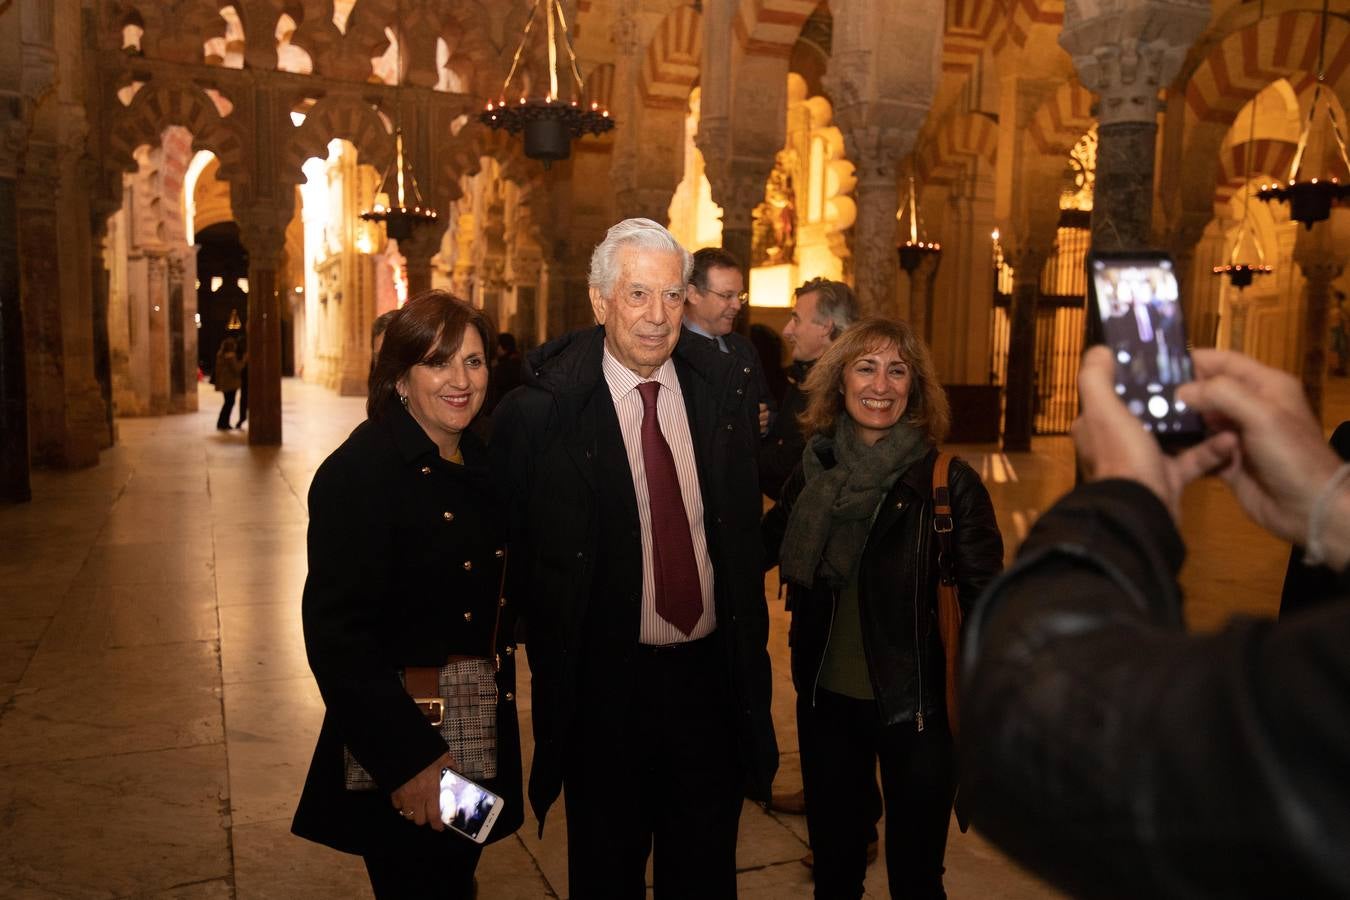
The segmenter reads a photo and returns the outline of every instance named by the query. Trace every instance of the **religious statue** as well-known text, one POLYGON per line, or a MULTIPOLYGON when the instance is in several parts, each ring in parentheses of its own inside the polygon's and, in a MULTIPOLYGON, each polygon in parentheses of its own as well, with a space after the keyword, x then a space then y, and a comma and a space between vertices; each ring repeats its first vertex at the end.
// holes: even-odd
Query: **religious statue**
POLYGON ((794 262, 797 234, 795 181, 794 173, 799 166, 798 153, 790 148, 777 152, 774 166, 766 183, 765 198, 754 210, 754 225, 752 235, 752 266, 768 266, 794 262))

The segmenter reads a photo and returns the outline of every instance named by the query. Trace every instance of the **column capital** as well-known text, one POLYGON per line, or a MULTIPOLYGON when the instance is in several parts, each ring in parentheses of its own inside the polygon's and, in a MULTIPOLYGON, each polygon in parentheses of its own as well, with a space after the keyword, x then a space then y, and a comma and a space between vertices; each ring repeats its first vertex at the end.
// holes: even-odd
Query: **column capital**
POLYGON ((1207 0, 1066 0, 1063 27, 1058 42, 1070 55, 1083 85, 1099 96, 1098 120, 1102 126, 1122 122, 1154 122, 1158 111, 1157 94, 1176 77, 1190 47, 1208 24, 1210 9, 1207 0))
POLYGON ((285 232, 290 220, 290 214, 269 207, 235 211, 241 241, 248 253, 251 267, 274 269, 278 267, 285 252, 285 232))

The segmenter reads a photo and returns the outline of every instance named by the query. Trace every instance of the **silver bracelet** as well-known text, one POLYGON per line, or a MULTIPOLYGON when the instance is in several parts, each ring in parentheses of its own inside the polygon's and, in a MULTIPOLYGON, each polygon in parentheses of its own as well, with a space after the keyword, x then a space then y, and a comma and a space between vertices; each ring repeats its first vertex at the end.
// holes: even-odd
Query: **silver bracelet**
POLYGON ((1333 499, 1345 481, 1350 478, 1350 463, 1345 463, 1339 467, 1322 488, 1314 503, 1309 520, 1309 525, 1304 557, 1304 562, 1311 565, 1321 565, 1325 563, 1325 555, 1326 549, 1323 542, 1323 531, 1326 515, 1333 499))

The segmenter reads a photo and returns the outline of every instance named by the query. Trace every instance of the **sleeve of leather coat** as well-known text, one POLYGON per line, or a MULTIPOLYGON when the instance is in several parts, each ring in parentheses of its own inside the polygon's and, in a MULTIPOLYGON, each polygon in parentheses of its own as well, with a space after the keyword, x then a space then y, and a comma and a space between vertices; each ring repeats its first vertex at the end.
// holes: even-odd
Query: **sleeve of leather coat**
POLYGON ((384 791, 392 792, 428 766, 448 748, 408 695, 379 640, 383 626, 380 604, 398 600, 387 596, 391 580, 387 568, 396 557, 389 504, 380 502, 378 485, 356 459, 333 456, 320 467, 309 491, 308 572, 303 595, 302 616, 307 657, 328 711, 350 751, 384 791))
POLYGON ((1350 780, 1344 776, 1350 749, 1350 604, 1342 603, 1280 623, 1237 621, 1215 635, 1188 635, 1181 627, 1178 573, 1184 553, 1167 509, 1147 489, 1131 481, 1106 481, 1078 488, 1044 515, 1022 548, 1017 562, 979 601, 967 635, 962 776, 976 826, 1016 857, 1076 894, 1111 897, 1350 896, 1350 780))
POLYGON ((950 476, 954 523, 954 564, 958 586, 958 596, 964 618, 970 616, 976 600, 989 583, 1001 572, 1003 565, 1003 542, 990 496, 978 474, 965 462, 958 459, 951 465, 950 476))

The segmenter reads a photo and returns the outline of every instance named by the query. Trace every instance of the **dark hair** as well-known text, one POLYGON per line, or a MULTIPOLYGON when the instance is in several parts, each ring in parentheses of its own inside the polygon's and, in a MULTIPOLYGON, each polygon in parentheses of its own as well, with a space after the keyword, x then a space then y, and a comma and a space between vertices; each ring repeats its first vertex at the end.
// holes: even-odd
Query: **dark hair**
POLYGON ((381 335, 385 334, 390 324, 400 311, 399 309, 394 309, 386 312, 377 317, 373 322, 371 328, 371 342, 372 346, 381 335))
POLYGON ((466 329, 473 326, 479 334, 485 351, 490 345, 491 328, 486 318, 480 311, 445 291, 429 290, 410 298, 388 326, 382 348, 371 377, 366 412, 371 419, 379 419, 387 403, 397 396, 397 384, 414 366, 424 362, 435 365, 445 362, 459 350, 466 329))
POLYGON ((517 341, 513 334, 508 332, 503 332, 498 335, 497 340, 498 346, 509 354, 517 352, 517 341))
POLYGON ((852 326, 859 318, 859 304, 855 293, 846 283, 818 277, 809 280, 794 290, 794 297, 798 298, 808 293, 815 293, 817 297, 817 317, 825 320, 831 325, 831 340, 837 339, 842 332, 852 326))
POLYGON ((701 291, 706 290, 708 286, 707 277, 708 271, 714 268, 729 268, 741 271, 741 266, 736 257, 727 251, 719 247, 707 247, 696 251, 693 255, 693 267, 688 281, 701 291))
POLYGON ((848 329, 828 347, 822 356, 813 366, 802 388, 808 398, 806 408, 799 419, 807 437, 817 434, 833 434, 838 415, 845 414, 842 389, 845 369, 860 357, 892 344, 911 370, 911 384, 908 402, 901 419, 921 430, 934 445, 940 444, 949 432, 950 412, 945 392, 939 380, 928 347, 906 322, 874 317, 860 321, 848 329))

